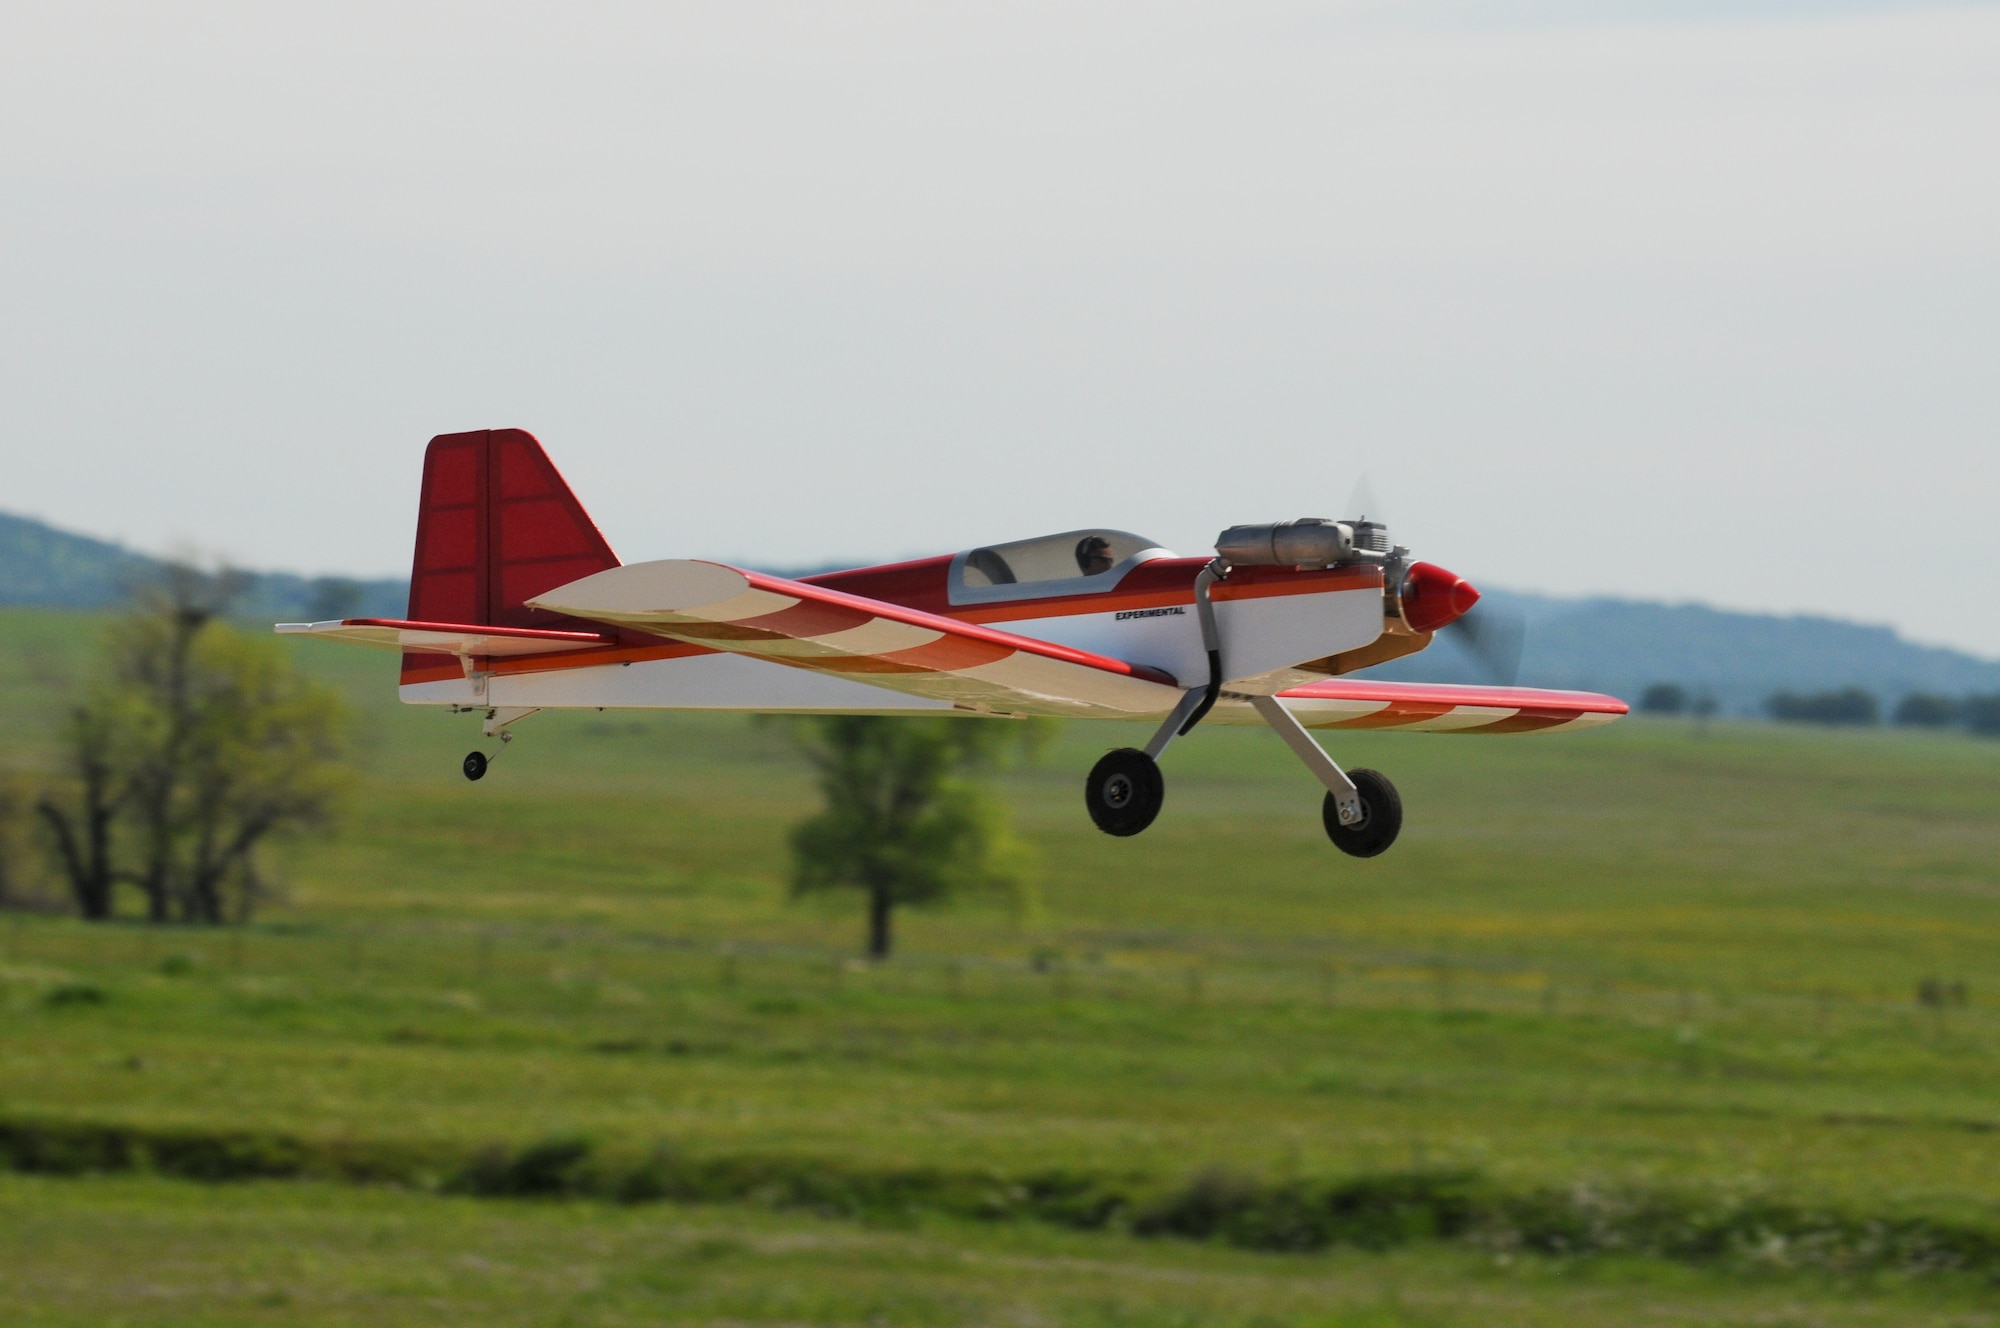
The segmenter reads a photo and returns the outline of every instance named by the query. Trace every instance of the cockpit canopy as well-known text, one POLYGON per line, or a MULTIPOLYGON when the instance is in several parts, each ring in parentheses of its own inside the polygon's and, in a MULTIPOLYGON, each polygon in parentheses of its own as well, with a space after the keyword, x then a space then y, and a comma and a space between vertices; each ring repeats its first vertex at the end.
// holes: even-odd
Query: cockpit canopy
POLYGON ((1089 593, 1114 587, 1130 568, 1148 559, 1175 556, 1144 537, 1118 530, 1086 529, 973 549, 954 557, 949 572, 949 599, 952 604, 1001 601, 1089 593))

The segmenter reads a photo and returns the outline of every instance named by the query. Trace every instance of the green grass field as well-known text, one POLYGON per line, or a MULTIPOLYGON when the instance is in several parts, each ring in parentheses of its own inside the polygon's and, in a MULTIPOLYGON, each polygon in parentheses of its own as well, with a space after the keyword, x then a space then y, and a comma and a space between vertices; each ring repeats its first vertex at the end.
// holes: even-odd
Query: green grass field
MULTIPOLYGON (((1081 775, 1098 752, 1138 735, 1080 724, 1003 787, 1041 864, 1034 894, 899 916, 899 958, 863 967, 859 899, 789 900, 783 833, 814 804, 809 778, 777 730, 730 717, 536 715, 482 784, 456 775, 475 722, 395 705, 391 657, 307 645, 300 657, 354 696, 360 785, 339 833, 277 854, 285 898, 240 932, 161 930, 21 914, 0 918, 0 1117, 467 1149, 581 1135, 605 1154, 818 1159, 861 1171, 924 1168, 1015 1177, 1052 1169, 1169 1188, 1210 1167, 1268 1180, 1468 1169, 1503 1187, 1767 1195, 1858 1215, 2000 1225, 2000 742, 1634 721, 1592 734, 1491 739, 1360 733, 1335 739, 1337 757, 1391 773, 1409 808, 1403 841, 1379 861, 1343 859, 1323 838, 1316 787, 1274 737, 1251 729, 1200 731, 1168 755, 1168 808, 1138 840, 1099 836, 1081 808, 1081 775), (1919 1005, 1923 980, 1965 984, 1966 1004, 1919 1005)), ((591 1200, 506 1202, 300 1181, 216 1186, 133 1175, 0 1177, 0 1321, 27 1323, 660 1322, 1887 1323, 2000 1321, 1983 1281, 1785 1272, 1785 1256, 1690 1268, 1655 1260, 1517 1258, 1443 1243, 1290 1256, 937 1215, 843 1223, 759 1204, 622 1206, 591 1200)), ((86 665, 90 618, 0 612, 0 705, 8 765, 46 762, 63 691, 86 665)))

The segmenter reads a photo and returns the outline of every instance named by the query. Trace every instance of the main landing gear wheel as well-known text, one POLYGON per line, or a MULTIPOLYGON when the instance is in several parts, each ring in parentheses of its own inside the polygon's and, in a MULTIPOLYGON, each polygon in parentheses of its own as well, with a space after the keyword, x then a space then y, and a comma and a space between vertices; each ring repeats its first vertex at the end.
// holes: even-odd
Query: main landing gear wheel
POLYGON ((1333 793, 1326 794, 1323 806, 1323 820, 1328 837, 1344 853, 1361 858, 1368 858, 1384 853, 1395 841, 1402 825, 1402 808, 1399 795, 1393 784, 1382 774, 1371 769, 1361 768, 1346 772, 1358 791, 1362 813, 1361 819, 1351 824, 1342 825, 1333 793))
POLYGON ((467 780, 476 782, 486 774, 489 763, 487 756, 480 751, 474 750, 467 754, 462 763, 462 771, 467 780))
POLYGON ((1136 835, 1148 827, 1156 817, 1164 800, 1164 782, 1157 763, 1143 751, 1126 747, 1109 752, 1093 767, 1086 782, 1086 803, 1093 822, 1102 832, 1121 837, 1136 835))

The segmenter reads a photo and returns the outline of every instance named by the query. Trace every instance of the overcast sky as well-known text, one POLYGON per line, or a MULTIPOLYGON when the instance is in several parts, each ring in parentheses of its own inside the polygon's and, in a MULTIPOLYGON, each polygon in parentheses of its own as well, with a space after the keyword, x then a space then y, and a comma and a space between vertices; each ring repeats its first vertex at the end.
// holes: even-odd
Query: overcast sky
POLYGON ((539 435, 624 559, 699 555, 777 565, 893 558, 1102 523, 1199 554, 1226 524, 1343 512, 1364 472, 1404 543, 1478 582, 1558 593, 1600 592, 1889 621, 1915 637, 2000 656, 2000 7, 1877 3, 1219 4, 363 4, 8 4, 0 28, 0 507, 154 551, 190 544, 259 568, 405 574, 424 440, 445 430, 518 425, 539 435))

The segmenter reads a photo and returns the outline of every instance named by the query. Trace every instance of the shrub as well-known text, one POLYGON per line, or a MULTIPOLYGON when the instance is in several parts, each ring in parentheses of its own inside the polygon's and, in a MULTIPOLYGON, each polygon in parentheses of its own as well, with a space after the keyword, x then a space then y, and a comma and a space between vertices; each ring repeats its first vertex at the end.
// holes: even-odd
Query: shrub
POLYGON ((102 1005, 110 998, 104 989, 92 984, 71 982, 55 986, 44 995, 43 1002, 48 1007, 55 1008, 102 1005))
POLYGON ((549 1137, 515 1150, 496 1145, 480 1150, 446 1187, 454 1191, 492 1197, 555 1196, 588 1192, 592 1179, 586 1168, 594 1147, 588 1140, 575 1137, 549 1137))
POLYGON ((2000 736, 2000 693, 1968 696, 1962 701, 1961 714, 1967 727, 1972 733, 1983 736, 2000 736))
POLYGON ((1895 724, 1901 726, 1940 728, 1948 726, 1957 720, 1960 706, 1951 698, 1931 693, 1913 692, 1904 696, 1896 706, 1892 717, 1895 724))
POLYGON ((1218 1238, 1242 1247, 1267 1250, 1314 1250, 1337 1244, 1381 1250, 1421 1239, 1454 1239, 1467 1233, 1492 1202, 1476 1176, 1465 1172, 1412 1172, 1371 1175, 1329 1185, 1291 1181, 1268 1183, 1228 1171, 1212 1170, 1198 1174, 1184 1187, 1139 1210, 1131 1225, 1139 1235, 1175 1235, 1199 1239, 1218 1238))
POLYGON ((1874 725, 1880 718, 1879 703, 1873 694, 1859 687, 1847 688, 1804 694, 1778 691, 1766 700, 1766 709, 1772 718, 1782 721, 1842 726, 1874 725))
POLYGON ((1657 682, 1645 688, 1639 702, 1639 710, 1644 713, 1667 715, 1680 715, 1688 710, 1689 700, 1686 690, 1678 684, 1666 682, 1657 682))
POLYGON ((689 1157, 665 1146, 638 1160, 604 1159, 582 1138, 555 1136, 521 1146, 492 1146, 470 1154, 446 1145, 311 1140, 280 1134, 0 1118, 0 1169, 63 1175, 144 1170, 200 1181, 313 1176, 431 1188, 445 1175, 444 1189, 497 1198, 565 1196, 754 1204, 877 1219, 927 1212, 993 1220, 1035 1220, 1076 1229, 1125 1224, 1135 1235, 1210 1240, 1273 1253, 1339 1246, 1382 1250, 1421 1241, 1454 1241, 1480 1249, 1524 1251, 1565 1258, 1618 1254, 1853 1274, 1875 1272, 1915 1275, 1951 1270, 2000 1276, 2000 1228, 1956 1219, 1891 1213, 1859 1214, 1774 1197, 1591 1185, 1508 1190, 1471 1171, 1374 1172, 1341 1180, 1269 1179, 1218 1169, 1205 1170, 1143 1203, 1132 1200, 1137 1177, 1061 1172, 1009 1176, 987 1171, 870 1167, 782 1154, 689 1157))

